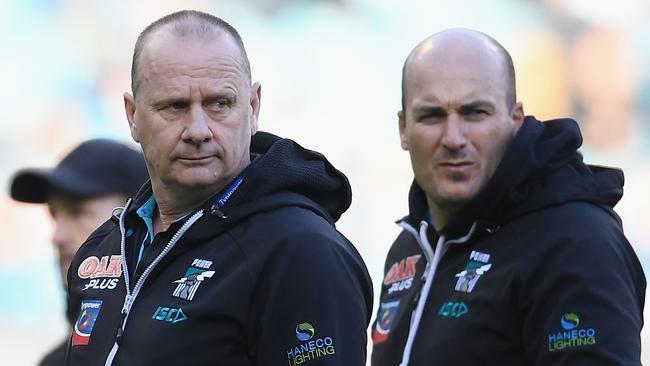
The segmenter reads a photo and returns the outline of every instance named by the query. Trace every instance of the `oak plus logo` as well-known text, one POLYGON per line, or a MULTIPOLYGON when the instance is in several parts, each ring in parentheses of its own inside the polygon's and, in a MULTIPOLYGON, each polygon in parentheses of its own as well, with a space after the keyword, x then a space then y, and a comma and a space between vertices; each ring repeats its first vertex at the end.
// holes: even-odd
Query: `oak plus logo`
POLYGON ((111 290, 117 286, 119 279, 122 273, 121 262, 121 255, 112 255, 110 256, 102 256, 101 258, 94 256, 87 257, 78 267, 77 274, 81 279, 90 279, 82 288, 82 292, 91 289, 102 290, 106 289, 111 290))
POLYGON ((384 286, 390 286, 388 290, 388 294, 402 291, 411 288, 416 272, 416 266, 421 256, 419 254, 404 258, 392 265, 386 274, 383 282, 384 286))

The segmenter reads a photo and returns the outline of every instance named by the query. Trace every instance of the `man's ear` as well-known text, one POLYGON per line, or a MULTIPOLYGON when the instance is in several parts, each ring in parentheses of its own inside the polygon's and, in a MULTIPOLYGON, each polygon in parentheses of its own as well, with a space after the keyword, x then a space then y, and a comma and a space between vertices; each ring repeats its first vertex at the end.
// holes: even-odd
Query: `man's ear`
POLYGON ((407 151, 409 150, 408 141, 405 130, 406 126, 405 116, 403 111, 398 111, 397 115, 398 115, 399 132, 401 145, 402 149, 407 151))
POLYGON ((250 97, 250 101, 251 113, 250 122, 251 136, 255 134, 258 130, 258 122, 261 100, 261 85, 259 82, 255 82, 251 87, 250 97))
POLYGON ((520 102, 518 102, 514 104, 514 105, 511 112, 512 119, 515 125, 515 130, 518 131, 518 129, 522 126, 523 122, 525 116, 523 108, 523 104, 520 102))
POLYGON ((134 141, 139 143, 138 132, 134 117, 136 111, 136 107, 134 97, 126 91, 123 95, 125 111, 129 126, 132 138, 134 139, 134 141))

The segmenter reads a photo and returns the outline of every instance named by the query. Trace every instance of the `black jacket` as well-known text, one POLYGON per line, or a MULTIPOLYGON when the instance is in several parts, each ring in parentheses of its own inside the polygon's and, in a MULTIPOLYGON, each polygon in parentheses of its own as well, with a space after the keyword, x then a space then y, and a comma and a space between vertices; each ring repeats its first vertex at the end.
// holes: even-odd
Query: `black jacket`
POLYGON ((365 265, 355 248, 334 228, 334 223, 350 205, 351 193, 347 179, 320 154, 304 149, 292 141, 260 132, 254 136, 251 148, 253 161, 232 184, 195 212, 154 237, 134 271, 138 249, 147 229, 135 210, 153 195, 148 183, 126 208, 119 221, 114 218, 98 229, 79 250, 68 274, 71 294, 70 306, 78 311, 67 357, 67 365, 104 365, 107 359, 113 358, 112 365, 365 365, 366 331, 372 309, 372 286, 365 265), (131 297, 126 297, 125 272, 118 265, 125 255, 131 297))
POLYGON ((372 327, 373 348, 372 366, 418 365, 572 365, 640 365, 640 335, 646 283, 639 261, 623 233, 620 221, 612 208, 622 196, 623 175, 620 170, 585 165, 577 150, 582 140, 577 124, 571 120, 556 120, 542 123, 528 116, 487 186, 448 225, 436 232, 426 219, 428 209, 423 191, 414 183, 409 194, 410 214, 399 222, 404 229, 392 246, 387 258, 377 319, 372 327))
POLYGON ((67 341, 63 341, 63 342, 59 344, 53 349, 48 352, 41 360, 38 365, 41 366, 60 366, 64 365, 65 361, 66 351, 68 343, 67 341))

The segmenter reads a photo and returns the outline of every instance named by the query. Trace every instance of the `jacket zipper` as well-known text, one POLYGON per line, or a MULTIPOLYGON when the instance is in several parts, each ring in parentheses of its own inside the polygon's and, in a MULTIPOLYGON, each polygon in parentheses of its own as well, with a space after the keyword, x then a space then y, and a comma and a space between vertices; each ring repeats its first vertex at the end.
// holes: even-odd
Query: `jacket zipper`
POLYGON ((403 352, 402 360, 398 366, 408 366, 414 341, 416 337, 423 312, 438 265, 443 255, 451 244, 459 243, 463 243, 469 240, 477 226, 474 222, 467 235, 458 239, 446 241, 444 235, 439 236, 435 250, 433 252, 426 233, 429 224, 425 221, 421 221, 419 233, 411 226, 403 222, 399 225, 414 235, 427 260, 427 265, 425 266, 424 277, 425 282, 421 290, 415 310, 411 315, 411 320, 407 340, 403 352))
POLYGON ((124 220, 127 211, 133 199, 129 199, 120 216, 119 224, 121 235, 121 264, 125 282, 126 290, 126 294, 121 312, 120 323, 116 336, 114 344, 105 361, 105 366, 111 366, 121 343, 128 318, 130 310, 145 281, 151 272, 156 266, 175 245, 181 237, 203 214, 203 210, 200 210, 195 213, 185 222, 173 236, 163 250, 145 270, 136 283, 131 293, 129 275, 125 253, 125 244, 126 238, 124 220))

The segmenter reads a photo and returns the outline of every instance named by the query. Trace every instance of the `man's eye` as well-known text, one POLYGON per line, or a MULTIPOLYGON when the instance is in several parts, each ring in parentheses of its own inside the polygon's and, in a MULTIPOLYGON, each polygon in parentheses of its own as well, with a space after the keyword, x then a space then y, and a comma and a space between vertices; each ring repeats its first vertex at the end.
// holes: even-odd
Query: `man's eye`
POLYGON ((184 110, 186 107, 186 103, 182 102, 173 102, 167 104, 161 105, 158 109, 159 111, 172 112, 184 110))
POLYGON ((479 121, 483 120, 489 116, 489 112, 487 110, 483 109, 469 109, 465 113, 461 113, 465 116, 466 119, 473 121, 479 121))
POLYGON ((434 123, 442 120, 446 117, 445 116, 444 114, 435 113, 433 114, 428 114, 424 115, 417 119, 419 122, 424 123, 434 123))
POLYGON ((169 104, 167 108, 173 110, 181 110, 185 108, 185 103, 181 102, 176 102, 169 104))
POLYGON ((210 108, 217 110, 220 110, 226 108, 229 104, 228 100, 224 99, 221 99, 214 101, 209 104, 210 108))

